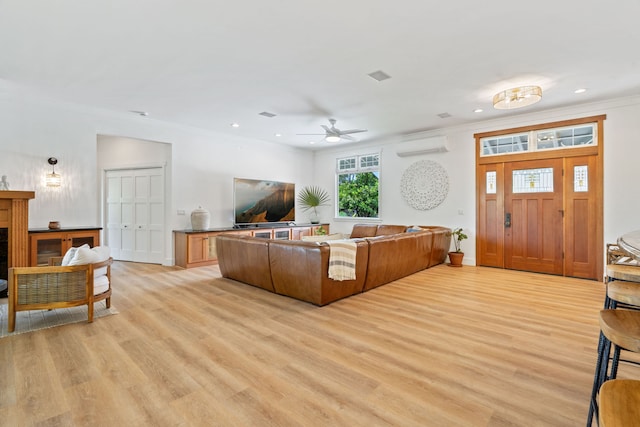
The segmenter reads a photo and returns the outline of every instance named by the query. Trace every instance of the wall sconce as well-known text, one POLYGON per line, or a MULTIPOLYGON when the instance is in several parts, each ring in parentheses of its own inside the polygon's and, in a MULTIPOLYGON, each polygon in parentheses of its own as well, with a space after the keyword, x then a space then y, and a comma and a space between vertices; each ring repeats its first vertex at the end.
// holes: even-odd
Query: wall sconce
POLYGON ((49 159, 48 157, 48 162, 52 167, 52 173, 48 173, 46 176, 46 186, 51 187, 60 187, 61 183, 61 176, 55 172, 55 166, 58 162, 56 158, 52 157, 50 157, 49 159))

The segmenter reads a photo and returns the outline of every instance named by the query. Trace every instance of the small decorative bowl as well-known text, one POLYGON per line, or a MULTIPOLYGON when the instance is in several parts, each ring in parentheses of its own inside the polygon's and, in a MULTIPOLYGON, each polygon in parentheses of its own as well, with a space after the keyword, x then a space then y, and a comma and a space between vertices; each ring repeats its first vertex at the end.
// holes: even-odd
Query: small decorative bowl
POLYGON ((48 225, 48 228, 51 229, 60 229, 60 225, 59 221, 50 221, 48 225))

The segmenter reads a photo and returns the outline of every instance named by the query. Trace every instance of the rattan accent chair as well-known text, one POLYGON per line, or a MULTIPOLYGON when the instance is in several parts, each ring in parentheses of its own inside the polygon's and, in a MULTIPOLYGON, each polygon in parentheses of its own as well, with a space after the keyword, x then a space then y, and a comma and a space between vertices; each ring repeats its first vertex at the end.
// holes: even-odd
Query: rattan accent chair
POLYGON ((65 308, 83 305, 87 305, 88 315, 88 323, 93 321, 94 302, 105 299, 106 307, 109 308, 111 304, 111 266, 114 261, 111 257, 105 261, 92 264, 65 266, 59 266, 60 259, 56 258, 50 259, 49 266, 33 267, 15 267, 9 269, 8 294, 8 331, 12 333, 15 329, 16 312, 21 311, 65 308))

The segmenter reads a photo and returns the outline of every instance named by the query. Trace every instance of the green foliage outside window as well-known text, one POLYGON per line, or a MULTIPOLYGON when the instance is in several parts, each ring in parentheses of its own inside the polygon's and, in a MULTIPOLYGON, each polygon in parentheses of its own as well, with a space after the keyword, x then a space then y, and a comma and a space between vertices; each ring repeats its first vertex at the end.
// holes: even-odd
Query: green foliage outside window
POLYGON ((378 192, 379 180, 377 172, 362 172, 358 173, 338 174, 338 215, 341 217, 351 217, 374 218, 378 218, 378 192))

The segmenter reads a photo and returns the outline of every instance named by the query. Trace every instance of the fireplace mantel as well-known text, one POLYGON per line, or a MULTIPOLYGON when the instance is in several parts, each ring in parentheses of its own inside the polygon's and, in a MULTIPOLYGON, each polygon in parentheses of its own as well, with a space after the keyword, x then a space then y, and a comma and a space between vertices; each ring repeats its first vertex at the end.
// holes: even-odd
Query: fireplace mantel
POLYGON ((8 267, 20 267, 29 265, 28 214, 28 204, 29 200, 35 198, 35 191, 0 191, 0 228, 8 228, 8 267))

